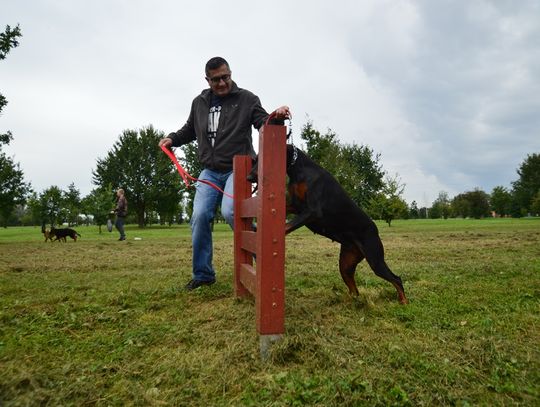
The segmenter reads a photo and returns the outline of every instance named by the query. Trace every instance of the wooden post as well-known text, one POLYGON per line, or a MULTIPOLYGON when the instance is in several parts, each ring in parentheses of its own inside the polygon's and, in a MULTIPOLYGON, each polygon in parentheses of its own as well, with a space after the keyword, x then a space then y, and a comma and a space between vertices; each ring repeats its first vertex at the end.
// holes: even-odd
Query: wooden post
POLYGON ((250 157, 238 156, 234 158, 234 196, 235 230, 234 234, 235 274, 235 296, 244 297, 248 292, 255 296, 256 306, 256 327, 260 336, 261 354, 264 358, 270 344, 284 334, 285 300, 285 276, 284 272, 285 252, 285 182, 286 160, 286 131, 284 126, 266 125, 260 130, 258 166, 258 192, 256 197, 251 197, 251 184, 245 179, 251 168, 250 157), (252 230, 253 217, 257 217, 257 233, 252 230), (253 254, 257 255, 254 268, 253 264, 253 254))
POLYGON ((256 215, 256 207, 250 210, 246 209, 246 200, 256 204, 255 199, 251 197, 252 191, 252 185, 246 180, 247 176, 251 170, 252 165, 250 156, 234 156, 234 190, 233 194, 234 198, 234 251, 235 297, 246 297, 250 292, 254 294, 254 281, 255 271, 253 267, 253 258, 252 253, 255 253, 256 238, 255 234, 252 230, 252 220, 256 215), (241 278, 242 274, 244 274, 245 278, 241 278), (245 285, 241 282, 245 280, 245 285), (251 279, 252 283, 247 282, 251 279))

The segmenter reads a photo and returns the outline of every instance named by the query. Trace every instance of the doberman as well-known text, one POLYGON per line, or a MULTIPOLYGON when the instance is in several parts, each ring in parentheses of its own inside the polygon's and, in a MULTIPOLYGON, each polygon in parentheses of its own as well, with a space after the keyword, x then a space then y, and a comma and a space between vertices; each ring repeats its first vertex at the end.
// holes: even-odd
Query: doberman
POLYGON ((62 241, 66 242, 68 240, 65 238, 69 237, 75 241, 76 243, 78 235, 80 237, 81 235, 73 229, 69 228, 65 228, 57 229, 51 226, 50 235, 56 239, 54 240, 62 241))
MULTIPOLYGON (((365 258, 376 275, 392 283, 397 291, 398 299, 401 304, 408 304, 401 278, 393 273, 384 260, 384 250, 377 227, 370 217, 354 202, 331 174, 313 161, 303 152, 289 143, 287 149, 288 200, 287 212, 296 215, 286 224, 286 234, 291 232, 305 225, 313 232, 324 236, 341 244, 339 267, 342 278, 348 288, 351 295, 358 296, 359 294, 354 277, 358 263, 365 258)), ((252 182, 257 182, 257 167, 256 162, 247 179, 252 182)))

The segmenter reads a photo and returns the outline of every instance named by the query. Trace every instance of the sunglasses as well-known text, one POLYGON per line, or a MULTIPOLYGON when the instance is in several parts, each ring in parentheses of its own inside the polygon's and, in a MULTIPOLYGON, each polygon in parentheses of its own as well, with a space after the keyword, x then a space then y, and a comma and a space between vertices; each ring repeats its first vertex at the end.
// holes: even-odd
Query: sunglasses
POLYGON ((230 74, 226 74, 220 76, 208 78, 208 76, 206 79, 213 84, 219 84, 222 79, 224 82, 228 82, 230 80, 231 76, 230 74))

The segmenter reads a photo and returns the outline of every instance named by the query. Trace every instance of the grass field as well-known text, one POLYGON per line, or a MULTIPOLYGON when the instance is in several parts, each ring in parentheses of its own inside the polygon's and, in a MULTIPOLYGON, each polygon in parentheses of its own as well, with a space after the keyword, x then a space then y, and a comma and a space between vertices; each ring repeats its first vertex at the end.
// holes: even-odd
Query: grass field
POLYGON ((192 274, 189 227, 127 228, 128 242, 117 242, 117 233, 98 234, 96 227, 78 227, 82 237, 78 242, 44 243, 38 227, 0 229, 0 406, 74 405, 123 406, 302 406, 447 405, 470 406, 540 405, 540 219, 493 219, 487 220, 395 221, 391 228, 379 223, 389 265, 403 279, 410 305, 399 306, 393 286, 375 276, 363 262, 356 274, 361 296, 356 300, 349 296, 337 270, 338 245, 302 229, 287 238, 286 277, 286 336, 272 348, 268 361, 260 361, 252 299, 234 300, 232 285, 232 233, 223 225, 216 225, 214 250, 218 282, 211 287, 187 293, 181 290, 192 274))

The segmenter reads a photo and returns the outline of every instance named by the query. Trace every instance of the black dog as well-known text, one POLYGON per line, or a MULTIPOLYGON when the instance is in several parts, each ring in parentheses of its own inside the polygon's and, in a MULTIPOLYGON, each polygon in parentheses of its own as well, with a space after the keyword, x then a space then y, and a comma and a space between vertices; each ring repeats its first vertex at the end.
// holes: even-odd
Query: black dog
MULTIPOLYGON (((359 294, 354 277, 358 263, 365 258, 376 275, 392 283, 397 290, 399 303, 404 304, 408 303, 400 277, 392 273, 384 259, 384 249, 376 226, 366 213, 353 202, 341 186, 331 174, 310 159, 305 153, 291 145, 287 145, 287 174, 289 178, 287 212, 297 215, 286 224, 287 234, 305 225, 313 232, 324 236, 341 244, 339 267, 342 278, 348 288, 351 295, 358 296, 359 294)), ((255 164, 247 179, 252 182, 257 182, 257 165, 255 164)))
POLYGON ((82 236, 74 230, 70 228, 67 228, 57 229, 51 226, 50 235, 55 237, 55 241, 58 240, 62 240, 65 242, 67 241, 66 238, 69 237, 73 239, 75 241, 77 241, 77 236, 82 236))

